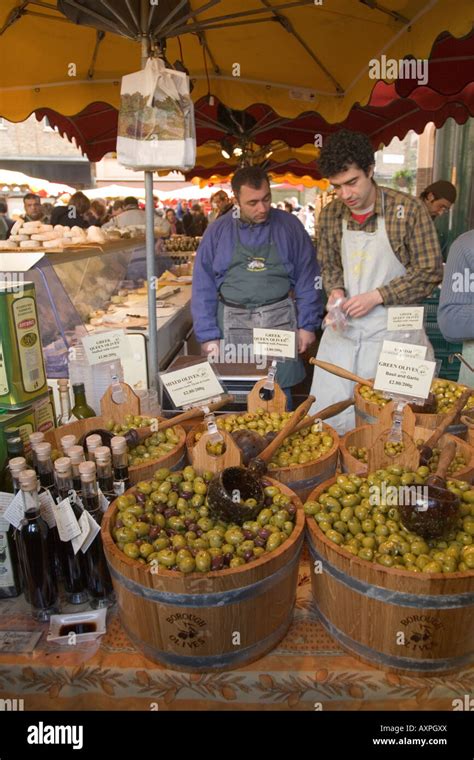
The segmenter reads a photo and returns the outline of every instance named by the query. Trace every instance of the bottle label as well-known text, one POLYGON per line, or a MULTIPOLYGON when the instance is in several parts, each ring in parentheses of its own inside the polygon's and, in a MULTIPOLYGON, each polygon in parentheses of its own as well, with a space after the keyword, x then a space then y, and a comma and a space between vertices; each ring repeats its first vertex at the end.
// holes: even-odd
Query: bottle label
POLYGON ((6 364, 3 349, 2 342, 0 338, 0 396, 5 395, 10 392, 9 391, 8 379, 6 371, 6 364))
POLYGON ((81 547, 81 552, 86 553, 89 548, 100 531, 100 526, 94 519, 90 513, 85 510, 82 516, 81 516, 80 520, 81 522, 84 516, 87 520, 90 531, 87 536, 81 547))
POLYGON ((99 505, 101 509, 104 514, 106 512, 109 506, 109 501, 99 487, 98 489, 99 505))
POLYGON ((49 490, 41 491, 38 496, 41 510, 41 517, 45 520, 48 525, 50 529, 56 527, 56 521, 55 514, 54 510, 55 504, 54 500, 49 490))
POLYGON ((20 491, 14 497, 12 494, 0 493, 0 511, 2 511, 2 516, 4 520, 18 529, 24 517, 24 504, 22 491, 20 491))
POLYGON ((0 588, 13 587, 15 586, 15 581, 8 542, 7 532, 3 530, 0 530, 0 588))
POLYGON ((74 552, 76 555, 85 543, 88 538, 91 531, 88 518, 88 513, 84 510, 79 519, 80 534, 71 541, 74 552))
POLYGON ((53 509, 60 539, 61 541, 66 542, 70 541, 81 534, 81 529, 78 522, 71 505, 69 498, 66 498, 58 504, 53 504, 53 509))
POLYGON ((38 319, 34 299, 28 296, 15 300, 12 306, 19 355, 24 389, 28 394, 38 391, 46 385, 46 380, 43 361, 41 342, 38 327, 38 319))
POLYGON ((114 481, 114 493, 115 493, 117 497, 125 493, 125 482, 121 480, 119 481, 114 481))

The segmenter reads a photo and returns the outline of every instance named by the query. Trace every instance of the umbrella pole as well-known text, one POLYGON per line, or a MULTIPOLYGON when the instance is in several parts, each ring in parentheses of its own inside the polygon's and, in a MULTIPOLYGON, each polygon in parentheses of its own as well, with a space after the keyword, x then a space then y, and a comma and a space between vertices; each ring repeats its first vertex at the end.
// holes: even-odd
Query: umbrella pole
MULTIPOLYGON (((149 389, 157 389, 158 381, 158 340, 156 310, 156 295, 157 283, 155 257, 154 218, 153 185, 153 171, 147 170, 145 174, 145 198, 146 220, 146 265, 148 288, 148 383, 149 389)), ((142 68, 145 68, 148 56, 148 38, 144 36, 141 43, 142 63, 142 68)), ((146 29, 146 21, 149 8, 147 0, 142 0, 141 10, 142 18, 142 30, 146 29)))

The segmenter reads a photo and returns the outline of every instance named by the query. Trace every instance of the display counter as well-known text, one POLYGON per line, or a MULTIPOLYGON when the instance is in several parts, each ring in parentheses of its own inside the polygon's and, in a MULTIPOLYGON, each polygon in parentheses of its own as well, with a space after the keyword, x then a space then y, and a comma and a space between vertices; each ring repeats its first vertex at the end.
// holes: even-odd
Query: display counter
MULTIPOLYGON (((167 669, 148 660, 135 648, 122 627, 115 607, 108 611, 107 632, 97 643, 77 646, 51 646, 46 640, 48 625, 35 623, 23 598, 1 601, 0 631, 42 631, 43 635, 32 652, 20 654, 0 653, 0 696, 4 699, 24 699, 24 711, 101 710, 154 710, 165 711, 182 710, 335 711, 360 710, 401 711, 452 711, 454 699, 472 692, 474 668, 466 668, 446 677, 434 676, 427 677, 401 676, 367 665, 347 654, 324 630, 318 621, 311 598, 310 567, 307 561, 301 561, 294 618, 287 635, 268 656, 242 668, 221 673, 191 674, 167 669)), ((77 606, 66 611, 79 611, 84 606, 77 606)))

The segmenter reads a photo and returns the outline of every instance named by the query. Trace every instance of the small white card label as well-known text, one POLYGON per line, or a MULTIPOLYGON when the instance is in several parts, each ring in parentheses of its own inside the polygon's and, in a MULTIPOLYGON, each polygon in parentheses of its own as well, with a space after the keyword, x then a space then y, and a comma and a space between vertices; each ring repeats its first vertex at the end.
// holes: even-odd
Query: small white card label
POLYGON ((21 522, 24 516, 24 505, 21 491, 14 496, 10 493, 2 492, 0 494, 0 512, 3 519, 18 529, 21 522))
POLYGON ((412 344, 385 340, 382 346, 382 352, 392 355, 399 358, 409 358, 424 359, 427 351, 427 346, 420 346, 412 344))
POLYGON ((39 499, 41 510, 41 516, 47 523, 50 529, 56 527, 56 521, 54 509, 55 505, 53 498, 48 490, 39 493, 39 499))
POLYGON ((80 534, 76 537, 72 539, 72 543, 74 554, 77 554, 87 539, 90 533, 90 529, 89 522, 86 512, 83 512, 79 519, 80 534))
POLYGON ((60 539, 61 541, 65 542, 70 541, 81 534, 81 529, 70 503, 69 498, 66 498, 58 504, 55 504, 53 508, 60 539))
POLYGON ((109 506, 109 501, 99 487, 98 490, 99 504, 102 511, 102 512, 106 512, 109 506))
POLYGON ((411 331, 423 329, 424 307, 420 306, 421 307, 388 307, 387 328, 388 331, 411 331))
POLYGON ((259 356, 267 356, 273 358, 287 358, 294 359, 296 356, 296 332, 288 330, 279 330, 263 328, 253 328, 254 353, 259 356))
POLYGON ((415 398, 426 399, 429 394, 436 366, 436 363, 420 359, 410 359, 396 358, 391 354, 381 352, 379 359, 374 386, 376 390, 384 391, 392 395, 397 394, 415 398))
POLYGON ((109 331, 81 338, 86 353, 86 357, 89 364, 91 366, 104 362, 117 360, 123 358, 128 358, 130 354, 130 349, 128 337, 123 330, 111 330, 109 331))
POLYGON ((160 378, 169 394, 176 407, 194 406, 221 395, 225 392, 209 362, 206 361, 181 369, 161 374, 160 378))
POLYGON ((88 511, 84 511, 82 518, 85 514, 89 527, 90 531, 87 537, 81 547, 81 551, 85 554, 93 542, 95 538, 100 531, 100 527, 99 525, 90 514, 88 511))

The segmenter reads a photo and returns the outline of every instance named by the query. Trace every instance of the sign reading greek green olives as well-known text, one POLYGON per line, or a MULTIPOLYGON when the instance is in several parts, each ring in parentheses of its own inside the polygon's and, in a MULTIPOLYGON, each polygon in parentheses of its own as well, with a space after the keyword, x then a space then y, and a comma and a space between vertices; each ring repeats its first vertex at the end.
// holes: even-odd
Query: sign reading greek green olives
POLYGON ((424 307, 388 307, 387 324, 387 331, 411 331, 424 329, 423 328, 424 307))
POLYGON ((161 379, 172 400, 176 407, 183 407, 199 405, 221 396, 225 392, 209 362, 205 361, 185 368, 161 374, 161 379))
POLYGON ((92 335, 82 338, 82 342, 89 365, 92 366, 107 361, 114 361, 119 359, 129 357, 130 351, 128 337, 123 330, 111 330, 106 332, 92 335))
POLYGON ((425 359, 403 358, 397 358, 392 354, 381 351, 374 383, 374 389, 387 392, 393 395, 407 396, 413 398, 426 399, 429 395, 436 364, 425 359))
POLYGON ((296 336, 294 331, 269 329, 263 328, 253 328, 254 353, 259 356, 266 356, 272 358, 285 358, 294 359, 296 355, 296 336))

